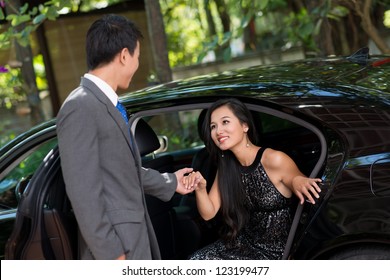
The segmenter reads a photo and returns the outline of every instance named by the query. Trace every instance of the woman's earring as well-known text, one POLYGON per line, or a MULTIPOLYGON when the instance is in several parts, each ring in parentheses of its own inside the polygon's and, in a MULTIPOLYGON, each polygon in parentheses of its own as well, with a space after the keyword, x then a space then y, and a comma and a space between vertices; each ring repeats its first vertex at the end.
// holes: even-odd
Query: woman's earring
MULTIPOLYGON (((248 149, 249 145, 248 135, 246 135, 247 141, 246 146, 248 149)), ((247 127, 245 130, 244 128, 244 130, 245 135, 248 131, 247 127)))

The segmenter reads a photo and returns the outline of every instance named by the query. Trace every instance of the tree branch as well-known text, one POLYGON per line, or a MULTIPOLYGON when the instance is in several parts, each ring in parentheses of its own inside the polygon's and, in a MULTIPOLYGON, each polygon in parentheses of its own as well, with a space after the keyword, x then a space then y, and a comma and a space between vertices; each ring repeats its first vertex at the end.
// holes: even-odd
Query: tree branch
POLYGON ((353 0, 355 8, 355 12, 359 15, 362 21, 362 26, 368 35, 373 41, 381 52, 385 54, 390 54, 390 49, 387 45, 385 41, 381 38, 377 30, 373 24, 371 20, 371 16, 370 13, 372 5, 372 0, 365 0, 364 3, 363 7, 360 5, 361 1, 355 0, 353 0))

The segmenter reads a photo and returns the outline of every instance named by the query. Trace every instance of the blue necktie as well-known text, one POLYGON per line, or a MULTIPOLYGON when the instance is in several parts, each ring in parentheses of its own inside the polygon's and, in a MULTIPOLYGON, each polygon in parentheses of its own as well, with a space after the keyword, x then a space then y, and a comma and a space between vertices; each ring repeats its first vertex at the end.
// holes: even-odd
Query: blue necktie
POLYGON ((116 106, 117 110, 118 109, 126 123, 127 125, 128 123, 128 119, 126 110, 124 106, 118 101, 117 105, 116 106))
MULTIPOLYGON (((127 112, 125 108, 119 101, 118 99, 118 102, 116 106, 116 107, 121 114, 126 123, 127 126, 128 124, 128 119, 127 112)), ((130 141, 131 149, 134 150, 132 137, 131 134, 130 129, 129 127, 129 131, 130 141)))

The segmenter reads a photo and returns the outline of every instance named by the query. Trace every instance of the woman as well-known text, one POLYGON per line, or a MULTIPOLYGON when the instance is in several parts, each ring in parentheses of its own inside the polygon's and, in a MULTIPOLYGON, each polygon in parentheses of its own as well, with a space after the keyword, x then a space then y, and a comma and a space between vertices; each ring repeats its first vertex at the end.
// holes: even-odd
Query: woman
POLYGON ((191 259, 278 259, 282 258, 291 223, 290 202, 292 194, 296 194, 303 204, 305 196, 310 203, 315 203, 313 196, 318 199, 320 190, 318 183, 322 180, 308 178, 301 173, 292 159, 284 153, 270 148, 257 146, 255 127, 250 112, 243 103, 236 99, 224 99, 216 102, 208 110, 203 126, 206 144, 211 156, 216 160, 218 167, 217 174, 209 193, 206 189, 206 181, 199 172, 192 172, 186 179, 187 187, 195 187, 197 205, 200 215, 206 220, 211 220, 220 210, 226 227, 223 233, 223 238, 192 254, 191 259))

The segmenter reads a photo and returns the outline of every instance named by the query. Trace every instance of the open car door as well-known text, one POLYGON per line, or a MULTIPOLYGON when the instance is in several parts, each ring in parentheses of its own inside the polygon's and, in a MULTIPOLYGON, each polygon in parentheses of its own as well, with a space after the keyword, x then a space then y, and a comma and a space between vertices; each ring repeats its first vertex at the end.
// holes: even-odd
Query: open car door
POLYGON ((25 189, 20 200, 17 212, 14 229, 6 245, 5 254, 6 259, 77 259, 77 224, 69 201, 65 193, 65 185, 62 176, 58 146, 49 152, 25 189))

